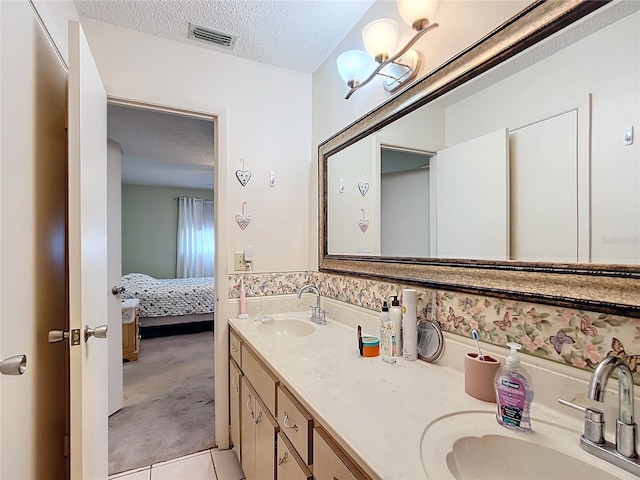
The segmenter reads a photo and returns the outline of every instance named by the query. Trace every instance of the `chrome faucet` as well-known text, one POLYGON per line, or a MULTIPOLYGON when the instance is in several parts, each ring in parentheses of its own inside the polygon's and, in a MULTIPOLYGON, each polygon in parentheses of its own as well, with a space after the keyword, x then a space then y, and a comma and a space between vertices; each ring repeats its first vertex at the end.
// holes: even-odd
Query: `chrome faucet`
POLYGON ((562 404, 582 410, 585 414, 585 432, 580 438, 581 448, 590 453, 640 477, 640 463, 638 459, 636 448, 637 433, 634 418, 634 407, 633 376, 630 369, 624 361, 617 357, 610 356, 603 359, 597 366, 591 377, 588 392, 588 398, 604 403, 606 386, 610 377, 614 371, 618 370, 619 386, 619 412, 616 425, 615 445, 604 440, 604 416, 602 412, 589 408, 585 408, 561 400, 562 404))
POLYGON ((619 387, 619 414, 616 423, 616 450, 625 457, 630 458, 637 457, 636 446, 636 425, 634 421, 634 409, 633 374, 625 362, 617 357, 609 356, 602 360, 597 366, 591 378, 588 394, 589 398, 600 402, 604 402, 606 386, 609 378, 614 370, 618 369, 619 387))
POLYGON ((317 303, 315 307, 311 305, 311 315, 310 320, 317 324, 323 325, 327 323, 326 318, 326 311, 321 308, 321 295, 319 289, 315 285, 311 284, 306 284, 299 289, 297 293, 297 298, 300 299, 303 292, 308 290, 316 294, 317 298, 317 303))

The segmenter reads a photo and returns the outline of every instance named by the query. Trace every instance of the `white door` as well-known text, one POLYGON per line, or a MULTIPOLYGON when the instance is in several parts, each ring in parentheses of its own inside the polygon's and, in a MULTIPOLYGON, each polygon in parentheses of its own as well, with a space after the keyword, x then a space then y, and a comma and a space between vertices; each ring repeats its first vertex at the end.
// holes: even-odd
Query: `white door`
MULTIPOLYGON (((121 162, 122 148, 118 142, 107 139, 107 199, 108 235, 107 239, 108 279, 109 289, 121 287, 121 162)), ((108 301, 108 376, 108 416, 122 408, 123 404, 122 331, 121 301, 120 295, 112 292, 108 301)))
POLYGON ((511 260, 545 262, 578 262, 578 110, 572 110, 525 127, 509 133, 510 148, 511 260))
POLYGON ((71 479, 107 479, 108 466, 107 401, 107 340, 93 337, 85 339, 85 326, 92 328, 108 324, 107 303, 110 293, 107 281, 107 186, 106 127, 107 117, 106 94, 86 39, 79 24, 71 21, 69 25, 69 119, 68 213, 69 235, 69 322, 71 331, 80 330, 79 346, 70 346, 70 413, 71 479))
POLYGON ((432 159, 431 175, 435 177, 435 192, 431 192, 435 199, 435 236, 435 251, 438 258, 480 259, 489 260, 507 260, 509 256, 509 170, 508 141, 506 128, 439 151, 435 160, 432 159))

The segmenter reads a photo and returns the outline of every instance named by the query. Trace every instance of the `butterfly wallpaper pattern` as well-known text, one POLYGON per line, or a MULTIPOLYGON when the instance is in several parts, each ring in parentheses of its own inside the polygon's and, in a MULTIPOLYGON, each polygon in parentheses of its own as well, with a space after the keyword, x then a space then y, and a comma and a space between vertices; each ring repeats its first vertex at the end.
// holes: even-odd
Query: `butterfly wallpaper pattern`
MULTIPOLYGON (((626 362, 634 373, 640 368, 640 321, 631 318, 531 303, 438 290, 419 288, 412 286, 317 272, 287 272, 283 273, 244 274, 245 289, 248 296, 282 295, 296 293, 299 287, 305 283, 313 283, 318 286, 323 296, 378 312, 389 297, 401 293, 404 288, 415 288, 418 292, 418 318, 436 319, 444 331, 468 337, 473 329, 478 330, 480 341, 502 346, 512 340, 523 345, 522 353, 532 355, 582 369, 591 371, 600 360, 610 355, 617 356, 626 362)), ((229 298, 238 298, 242 275, 230 275, 229 298)), ((640 375, 636 375, 636 383, 640 383, 640 375)))

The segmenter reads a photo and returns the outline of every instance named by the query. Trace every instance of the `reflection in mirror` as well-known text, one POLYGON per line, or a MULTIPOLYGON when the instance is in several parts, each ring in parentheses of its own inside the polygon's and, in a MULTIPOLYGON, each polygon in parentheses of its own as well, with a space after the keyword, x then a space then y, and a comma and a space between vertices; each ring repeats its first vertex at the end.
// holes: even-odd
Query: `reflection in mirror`
POLYGON ((406 149, 389 146, 381 146, 380 151, 380 190, 381 256, 401 256, 424 257, 430 256, 430 188, 429 166, 433 153, 406 149))
POLYGON ((406 115, 330 156, 327 163, 327 243, 329 255, 371 255, 380 256, 539 262, 619 264, 640 264, 640 148, 628 132, 640 126, 640 41, 640 2, 622 2, 614 8, 604 9, 580 24, 580 28, 569 28, 464 85, 406 115), (402 167, 389 167, 398 152, 422 152, 425 161, 419 168, 408 170, 416 184, 394 183, 402 167), (363 195, 357 185, 368 184, 368 191, 363 195))

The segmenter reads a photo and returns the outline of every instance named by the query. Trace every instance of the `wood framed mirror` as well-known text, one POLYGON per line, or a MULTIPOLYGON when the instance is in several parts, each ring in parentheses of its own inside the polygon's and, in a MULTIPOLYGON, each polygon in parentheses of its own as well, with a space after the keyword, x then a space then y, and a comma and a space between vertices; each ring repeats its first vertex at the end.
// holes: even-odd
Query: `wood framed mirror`
MULTIPOLYGON (((509 217, 501 227, 507 237, 505 253, 493 254, 448 252, 431 246, 430 253, 385 254, 385 248, 380 246, 380 182, 374 179, 368 194, 373 200, 367 224, 373 239, 366 246, 359 236, 351 246, 340 246, 332 237, 331 233, 357 228, 357 215, 347 227, 343 218, 333 224, 332 210, 344 211, 333 195, 335 165, 346 165, 348 154, 364 141, 372 141, 374 145, 399 149, 383 135, 411 116, 421 115, 422 110, 436 105, 445 111, 450 124, 461 104, 480 97, 490 88, 508 90, 501 81, 521 82, 522 77, 549 78, 548 92, 569 90, 576 83, 557 69, 551 74, 532 74, 542 62, 562 61, 562 55, 578 58, 575 48, 590 48, 589 42, 601 42, 599 35, 609 35, 613 27, 622 25, 634 35, 636 56, 622 61, 628 68, 620 73, 633 86, 629 91, 613 85, 608 91, 625 93, 617 102, 634 105, 616 117, 620 122, 613 134, 622 146, 627 127, 640 128, 638 37, 639 7, 634 1, 613 1, 570 0, 535 2, 491 33, 321 144, 318 149, 319 167, 319 270, 326 273, 357 276, 385 281, 527 301, 640 318, 640 166, 637 142, 626 147, 622 155, 631 159, 623 176, 632 180, 612 181, 601 173, 612 170, 612 162, 620 163, 615 153, 599 153, 595 138, 599 125, 616 123, 601 113, 601 104, 615 104, 611 99, 602 100, 599 88, 584 84, 572 92, 571 108, 565 108, 563 100, 555 101, 558 111, 575 111, 576 149, 576 190, 571 195, 581 207, 568 218, 576 224, 571 242, 576 251, 568 256, 515 254, 514 226, 523 215, 515 214, 513 187, 506 186, 510 202, 506 210, 509 217), (617 216, 626 230, 622 233, 604 220, 617 216), (597 195, 607 197, 611 203, 601 204, 597 195), (629 208, 621 213, 616 201, 629 208)), ((495 120, 507 133, 508 149, 512 149, 512 132, 539 122, 519 120, 495 120)), ((433 244, 451 245, 443 227, 429 232, 433 244)), ((455 221, 464 222, 454 214, 445 215, 432 204, 427 207, 434 218, 453 218, 453 239, 457 233, 455 221)), ((465 138, 446 131, 437 147, 450 147, 451 143, 465 138)), ((505 100, 504 110, 519 112, 520 98, 505 100)), ((603 68, 597 56, 589 54, 590 68, 603 68)), ((536 184, 534 194, 544 195, 546 180, 536 184)), ((526 86, 518 82, 519 95, 533 95, 526 86)), ((460 229, 459 237, 472 238, 475 231, 460 229)), ((510 179, 514 177, 515 166, 510 162, 506 169, 510 179)), ((610 46, 601 46, 601 55, 612 56, 610 46)), ((432 146, 424 149, 430 155, 438 150, 432 146)), ((372 172, 380 173, 380 166, 374 165, 372 172)), ((470 201, 482 197, 481 189, 470 201)), ((465 123, 466 133, 474 129, 465 123)), ((361 205, 349 205, 359 212, 361 205)), ((555 228, 548 226, 550 236, 555 228)), ((534 238, 529 233, 520 237, 534 238)), ((555 210, 553 199, 549 208, 555 210)))

